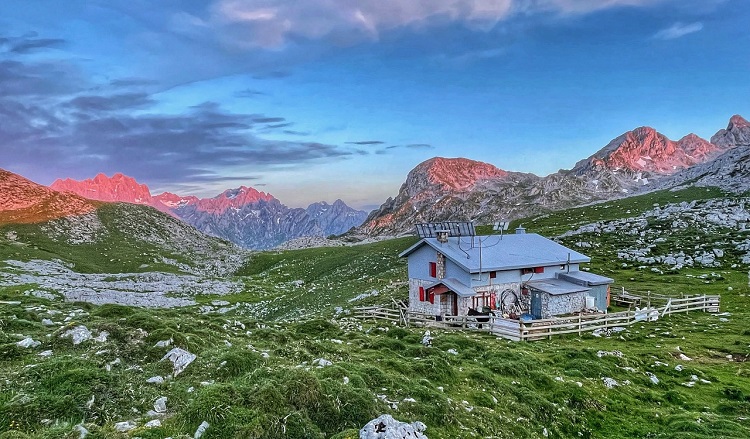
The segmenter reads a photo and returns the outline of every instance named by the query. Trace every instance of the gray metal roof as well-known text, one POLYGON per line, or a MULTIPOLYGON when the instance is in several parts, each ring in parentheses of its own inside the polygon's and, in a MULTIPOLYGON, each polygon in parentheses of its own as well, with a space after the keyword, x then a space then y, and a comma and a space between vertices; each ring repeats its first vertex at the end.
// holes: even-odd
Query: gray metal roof
POLYGON ((424 245, 429 245, 465 270, 471 273, 506 270, 542 266, 547 266, 568 263, 582 263, 591 262, 589 257, 555 242, 538 234, 524 233, 526 234, 510 234, 502 236, 498 235, 484 236, 477 236, 473 238, 474 245, 472 247, 472 237, 449 237, 447 243, 439 243, 436 238, 425 238, 400 254, 401 257, 407 256, 424 245))
POLYGON ((449 289, 454 292, 461 297, 469 297, 473 296, 478 293, 458 280, 454 278, 445 278, 440 280, 439 280, 427 288, 432 288, 436 286, 441 284, 445 286, 449 289))
POLYGON ((572 271, 567 273, 558 273, 558 278, 565 280, 584 286, 594 286, 614 283, 613 279, 593 273, 582 271, 572 271))
POLYGON ((543 279, 527 282, 526 285, 532 288, 554 295, 560 295, 580 292, 589 291, 589 288, 560 279, 552 278, 550 279, 543 279))

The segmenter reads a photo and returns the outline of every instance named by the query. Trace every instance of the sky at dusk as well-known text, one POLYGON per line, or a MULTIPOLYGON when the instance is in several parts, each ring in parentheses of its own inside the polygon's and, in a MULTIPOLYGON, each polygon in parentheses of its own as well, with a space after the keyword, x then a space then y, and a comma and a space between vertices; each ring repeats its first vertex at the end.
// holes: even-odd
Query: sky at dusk
POLYGON ((675 140, 691 132, 708 139, 736 113, 750 118, 750 4, 745 0, 359 0, 101 0, 49 2, 0 1, 0 166, 43 184, 65 177, 80 179, 121 172, 149 185, 154 194, 165 190, 208 197, 241 184, 269 192, 291 207, 341 198, 353 207, 371 209, 396 194, 408 171, 431 156, 464 157, 489 162, 503 169, 547 175, 593 154, 621 133, 646 124, 675 140))

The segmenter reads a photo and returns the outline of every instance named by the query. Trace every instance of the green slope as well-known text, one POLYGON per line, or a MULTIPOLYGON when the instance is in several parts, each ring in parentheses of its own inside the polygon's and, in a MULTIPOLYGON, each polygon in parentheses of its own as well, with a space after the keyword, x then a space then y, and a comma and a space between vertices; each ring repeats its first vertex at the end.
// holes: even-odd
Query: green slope
MULTIPOLYGON (((413 237, 361 246, 258 253, 236 274, 245 282, 246 292, 233 297, 204 296, 203 302, 218 299, 254 305, 221 313, 203 314, 200 309, 150 310, 53 302, 18 295, 12 287, 0 292, 0 300, 22 302, 0 305, 0 437, 78 437, 72 426, 83 421, 94 438, 140 437, 144 438, 187 437, 205 420, 211 424, 203 438, 274 438, 357 437, 356 429, 379 414, 388 413, 401 420, 426 422, 430 439, 466 437, 515 438, 750 438, 750 351, 748 266, 739 262, 739 255, 729 252, 733 240, 745 238, 741 232, 708 228, 698 239, 693 229, 673 230, 655 221, 646 237, 667 236, 653 251, 693 251, 702 244, 728 250, 721 267, 670 269, 662 264, 622 266, 615 253, 619 247, 634 245, 630 234, 581 234, 562 239, 570 246, 583 239, 590 244, 591 269, 611 276, 629 289, 677 294, 722 294, 722 316, 697 312, 632 327, 611 337, 571 336, 530 343, 514 343, 481 334, 434 331, 432 348, 421 345, 423 330, 360 323, 342 316, 332 319, 336 305, 344 308, 405 298, 406 264, 396 256, 414 241, 413 237), (170 348, 154 348, 156 341, 170 339, 199 357, 184 373, 162 384, 145 384, 147 377, 169 373, 168 363, 158 361, 170 348), (105 343, 85 342, 78 346, 58 336, 77 323, 111 335, 105 343), (167 396, 168 415, 159 428, 145 429, 141 417, 159 396, 167 396), (114 423, 133 419, 140 425, 127 435, 113 431, 114 423), (25 350, 14 343, 29 335, 42 344, 25 350), (608 390, 602 380, 607 376, 622 385, 608 390), (334 363, 321 369, 312 365, 320 357, 334 363), (373 290, 380 294, 349 302, 353 298, 373 290), (46 317, 62 323, 49 326, 40 323, 46 317), (37 355, 48 348, 55 353, 48 359, 37 355), (729 234, 727 239, 710 240, 710 236, 729 234), (660 381, 654 385, 646 372, 654 374, 660 381), (622 354, 598 356, 599 351, 622 354), (680 352, 692 360, 679 359, 680 352)), ((521 221, 530 231, 548 235, 576 229, 590 222, 637 216, 659 204, 720 196, 717 192, 698 189, 684 192, 665 192, 554 213, 521 221)), ((81 255, 71 254, 69 259, 83 262, 81 255)))
POLYGON ((15 224, 0 226, 0 261, 11 259, 26 261, 34 259, 48 260, 58 259, 68 264, 76 271, 83 273, 132 273, 153 271, 176 272, 185 271, 185 267, 179 264, 200 265, 207 259, 221 259, 225 253, 238 253, 229 242, 207 236, 180 221, 149 207, 123 203, 105 203, 92 214, 35 224, 15 224))

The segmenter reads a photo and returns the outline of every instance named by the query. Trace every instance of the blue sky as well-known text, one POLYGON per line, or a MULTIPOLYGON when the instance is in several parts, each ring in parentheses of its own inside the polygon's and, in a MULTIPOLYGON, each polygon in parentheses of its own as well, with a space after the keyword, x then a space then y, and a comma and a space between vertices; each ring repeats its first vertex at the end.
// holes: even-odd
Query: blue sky
POLYGON ((409 169, 432 156, 463 157, 489 162, 503 169, 547 175, 589 156, 623 132, 647 124, 675 140, 691 132, 708 139, 736 113, 750 118, 750 9, 743 0, 328 0, 96 1, 36 2, 4 0, 0 10, 0 166, 47 185, 57 177, 88 178, 99 172, 129 174, 158 192, 164 190, 208 196, 244 184, 266 191, 292 206, 339 198, 356 207, 371 208, 396 194, 409 169))

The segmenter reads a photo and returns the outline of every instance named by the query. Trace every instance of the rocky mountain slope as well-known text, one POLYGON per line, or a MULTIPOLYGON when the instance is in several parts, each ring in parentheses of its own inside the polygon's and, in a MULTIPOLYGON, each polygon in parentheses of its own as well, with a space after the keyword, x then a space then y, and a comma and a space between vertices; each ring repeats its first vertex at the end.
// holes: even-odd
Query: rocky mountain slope
POLYGON ((1 259, 36 260, 54 260, 78 271, 125 272, 167 271, 190 273, 223 273, 235 270, 245 253, 231 243, 208 236, 183 222, 149 207, 131 204, 93 201, 68 192, 58 192, 6 171, 0 171, 0 255, 1 259))
POLYGON ((96 210, 97 204, 83 197, 73 194, 58 192, 44 186, 35 183, 16 174, 0 169, 0 225, 14 223, 38 223, 68 216, 83 215, 96 210))
POLYGON ((719 131, 711 138, 711 142, 727 149, 725 153, 714 160, 691 167, 681 171, 664 180, 658 182, 656 186, 664 188, 686 185, 692 185, 704 187, 717 187, 730 192, 740 194, 750 191, 750 122, 738 115, 731 118, 727 128, 719 131))
MULTIPOLYGON (((617 137, 603 148, 588 158, 580 161, 570 170, 562 170, 545 177, 500 170, 492 165, 463 158, 434 158, 421 163, 409 173, 396 198, 390 198, 378 209, 372 212, 358 232, 370 235, 386 235, 412 232, 414 223, 430 221, 469 220, 486 223, 502 218, 516 218, 587 203, 621 197, 628 194, 665 187, 659 182, 668 182, 674 186, 700 175, 713 175, 728 172, 726 187, 733 185, 739 190, 748 186, 740 176, 747 175, 747 162, 740 146, 750 142, 750 124, 739 116, 733 116, 726 130, 720 130, 709 142, 693 134, 689 134, 675 142, 650 127, 641 127, 617 137)), ((711 178, 705 177, 706 184, 716 185, 711 178)))
POLYGON ((324 236, 341 234, 361 224, 366 217, 366 213, 351 208, 339 199, 331 205, 321 202, 312 204, 305 209, 287 207, 270 194, 245 186, 227 190, 215 197, 209 198, 200 198, 193 196, 183 196, 166 192, 152 197, 148 187, 123 174, 116 174, 110 178, 100 173, 95 178, 82 181, 68 179, 55 181, 50 188, 77 194, 90 199, 148 205, 182 220, 205 233, 226 239, 246 248, 259 249, 271 248, 288 240, 305 236, 324 236))

